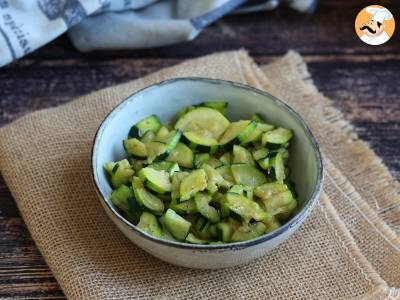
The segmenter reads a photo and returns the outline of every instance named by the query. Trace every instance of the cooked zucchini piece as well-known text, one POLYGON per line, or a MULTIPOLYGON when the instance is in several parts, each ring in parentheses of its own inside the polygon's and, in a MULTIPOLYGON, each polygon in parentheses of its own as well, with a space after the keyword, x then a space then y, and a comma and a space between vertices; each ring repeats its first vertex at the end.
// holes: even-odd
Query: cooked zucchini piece
POLYGON ((214 168, 217 168, 223 165, 223 163, 219 160, 213 157, 210 157, 208 160, 203 163, 203 164, 205 163, 214 168))
POLYGON ((179 166, 187 168, 193 168, 194 160, 194 156, 193 152, 189 147, 182 143, 178 143, 171 153, 167 158, 167 161, 176 162, 179 166))
POLYGON ((219 101, 211 101, 209 102, 203 102, 198 105, 198 106, 203 107, 208 107, 216 110, 223 114, 226 112, 228 105, 228 103, 227 102, 219 101))
POLYGON ((167 229, 171 234, 174 238, 180 241, 184 241, 189 233, 191 227, 191 223, 179 215, 173 210, 172 209, 168 209, 165 214, 164 218, 164 222, 167 229))
POLYGON ((204 244, 208 243, 208 241, 201 239, 197 237, 191 233, 189 233, 186 238, 185 241, 192 244, 204 244))
POLYGON ((270 165, 269 156, 270 151, 266 148, 262 148, 252 152, 253 157, 257 162, 260 167, 265 170, 269 170, 270 165))
POLYGON ((131 137, 135 138, 143 136, 146 132, 150 131, 154 133, 156 133, 159 129, 162 126, 160 121, 156 115, 152 115, 152 116, 145 118, 138 122, 133 126, 129 132, 129 137, 131 137))
POLYGON ((131 138, 123 141, 123 146, 126 152, 129 157, 138 157, 143 158, 147 156, 147 152, 146 145, 142 142, 139 140, 135 138, 131 138))
POLYGON ((267 179, 265 175, 259 170, 255 167, 251 165, 247 164, 233 164, 231 167, 232 173, 236 183, 248 186, 251 186, 256 187, 261 185, 267 182, 267 179))
POLYGON ((266 213, 257 202, 250 200, 243 196, 236 193, 227 192, 223 201, 224 201, 227 207, 233 212, 240 216, 246 221, 253 219, 257 221, 260 221, 266 218, 266 213))
POLYGON ((182 117, 189 112, 195 109, 197 107, 191 106, 184 108, 180 110, 177 114, 177 120, 182 117))
POLYGON ((231 164, 231 153, 227 152, 223 154, 219 159, 223 164, 227 164, 227 165, 231 164))
POLYGON ((134 172, 138 172, 147 164, 147 160, 142 160, 133 159, 131 160, 132 168, 136 171, 134 172))
POLYGON ((178 144, 182 134, 182 132, 178 130, 174 130, 174 131, 169 132, 164 141, 165 142, 157 141, 153 141, 147 144, 146 144, 148 155, 148 159, 149 163, 154 162, 152 161, 157 162, 163 160, 168 157, 168 156, 177 145, 178 144))
POLYGON ((200 168, 204 162, 208 161, 210 159, 210 155, 207 153, 198 153, 194 155, 194 165, 196 168, 200 168))
POLYGON ((157 141, 166 142, 164 141, 168 138, 169 132, 169 131, 165 126, 161 126, 158 131, 157 131, 154 139, 157 141))
POLYGON ((230 183, 234 184, 235 182, 235 180, 232 173, 231 166, 232 165, 223 165, 221 166, 215 168, 215 169, 224 179, 230 183))
POLYGON ((131 211, 131 207, 129 203, 130 198, 134 199, 134 194, 132 190, 132 189, 125 185, 120 185, 118 188, 111 193, 111 202, 122 211, 125 212, 129 212, 131 211))
POLYGON ((295 210, 297 206, 297 202, 290 191, 288 189, 287 191, 276 194, 271 197, 267 200, 263 199, 262 200, 267 211, 280 220, 284 220, 288 218, 295 210))
POLYGON ((284 128, 278 128, 271 131, 269 131, 265 132, 262 136, 262 143, 263 145, 270 144, 286 144, 292 138, 293 134, 291 130, 284 128))
POLYGON ((157 215, 161 215, 164 210, 164 205, 163 201, 151 193, 146 190, 143 186, 141 181, 139 177, 133 177, 133 179, 132 184, 136 200, 138 204, 144 207, 152 212, 157 215))
POLYGON ((204 163, 202 167, 205 171, 207 176, 207 187, 208 191, 212 194, 218 191, 218 188, 221 187, 225 189, 229 188, 232 184, 224 179, 220 173, 216 171, 216 170, 206 163, 204 163))
MULTIPOLYGON (((230 143, 235 143, 235 140, 238 139, 238 138, 241 133, 245 133, 247 128, 252 122, 249 120, 243 120, 235 122, 234 122, 230 124, 228 128, 224 131, 223 135, 220 137, 219 142, 220 145, 226 145, 230 143)), ((254 127, 256 127, 255 123, 254 122, 254 127)))
POLYGON ((231 224, 230 223, 222 222, 221 222, 216 225, 216 227, 217 235, 218 239, 224 242, 228 242, 232 239, 231 238, 233 232, 233 228, 231 224))
POLYGON ((234 232, 232 236, 232 240, 233 242, 244 241, 256 238, 262 235, 266 232, 266 226, 261 222, 257 222, 253 224, 244 225, 240 227, 234 232))
POLYGON ((153 163, 148 166, 158 171, 162 170, 168 172, 171 177, 175 172, 179 172, 180 170, 179 166, 176 162, 168 161, 163 161, 161 162, 153 163))
POLYGON ((190 174, 187 172, 177 172, 172 175, 172 179, 171 196, 172 200, 179 199, 180 197, 180 186, 182 179, 188 175, 190 174))
POLYGON ((123 160, 113 163, 113 162, 104 164, 104 168, 109 175, 111 182, 111 183, 114 188, 118 188, 120 185, 125 184, 130 184, 130 182, 134 174, 134 171, 130 165, 128 160, 127 159, 123 159, 123 160))
POLYGON ((238 195, 243 195, 244 193, 244 186, 239 184, 239 185, 237 184, 235 185, 234 185, 230 188, 228 192, 233 193, 240 194, 238 195))
POLYGON ((162 229, 156 217, 152 214, 148 212, 143 212, 137 225, 137 227, 149 234, 158 238, 162 237, 162 229))
POLYGON ((286 149, 280 149, 275 156, 270 159, 270 165, 273 169, 275 178, 279 181, 283 181, 286 177, 285 166, 285 161, 288 156, 288 153, 286 149))
POLYGON ((255 188, 254 193, 257 197, 268 200, 271 197, 275 195, 289 190, 286 184, 284 184, 280 182, 269 182, 255 188))
POLYGON ((158 218, 158 220, 161 225, 163 233, 162 235, 162 239, 167 240, 173 241, 177 241, 168 230, 165 224, 165 214, 164 214, 158 218))
POLYGON ((180 201, 184 201, 189 199, 197 193, 197 192, 205 190, 207 187, 207 177, 205 171, 202 169, 193 170, 190 174, 183 178, 180 185, 180 201))
POLYGON ((171 201, 169 208, 173 209, 175 211, 180 214, 192 214, 197 213, 197 210, 196 205, 193 199, 190 199, 186 201, 178 203, 177 200, 178 199, 175 199, 171 201))
POLYGON ((250 152, 246 148, 236 145, 234 145, 233 148, 233 162, 234 164, 241 163, 253 165, 255 165, 254 159, 253 158, 250 152))
POLYGON ((249 123, 243 131, 238 135, 238 139, 240 142, 240 143, 244 144, 248 142, 252 139, 253 134, 257 128, 257 122, 253 121, 250 121, 249 123))
POLYGON ((218 111, 207 107, 199 107, 189 112, 179 119, 175 125, 175 128, 181 130, 184 134, 187 139, 194 143, 199 145, 212 146, 218 144, 217 140, 222 134, 230 124, 228 120, 218 111))
POLYGON ((143 136, 142 136, 140 140, 145 144, 146 144, 150 142, 155 140, 155 133, 151 131, 146 132, 143 136))
POLYGON ((220 218, 219 214, 216 208, 213 207, 208 204, 211 202, 212 198, 211 196, 203 193, 197 193, 194 198, 194 203, 195 201, 196 208, 199 213, 210 221, 210 222, 215 223, 219 222, 220 218))
POLYGON ((266 233, 268 233, 273 231, 281 226, 281 225, 277 218, 271 214, 267 212, 267 216, 262 220, 261 221, 266 227, 266 233))
POLYGON ((163 194, 169 192, 171 192, 171 184, 169 176, 169 173, 163 170, 156 170, 150 167, 147 167, 140 170, 139 175, 140 178, 146 187, 158 193, 163 194))

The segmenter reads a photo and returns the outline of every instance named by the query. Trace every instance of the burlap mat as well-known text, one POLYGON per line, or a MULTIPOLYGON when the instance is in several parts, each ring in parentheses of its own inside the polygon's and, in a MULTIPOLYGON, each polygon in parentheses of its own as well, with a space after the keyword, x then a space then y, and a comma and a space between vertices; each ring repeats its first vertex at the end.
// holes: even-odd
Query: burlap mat
POLYGON ((22 118, 0 130, 0 168, 33 238, 68 298, 73 299, 206 299, 294 299, 400 299, 400 237, 400 209, 399 186, 365 143, 357 139, 350 126, 324 96, 319 93, 312 83, 302 59, 297 53, 291 53, 260 69, 252 61, 243 50, 212 55, 190 61, 137 80, 90 94, 61 107, 39 111, 22 118), (248 265, 225 270, 205 271, 174 267, 154 258, 138 248, 124 237, 107 217, 95 194, 90 175, 90 151, 94 134, 101 121, 113 107, 133 92, 155 82, 180 76, 199 76, 225 79, 244 83, 265 89, 283 99, 306 119, 320 143, 326 166, 326 180, 320 202, 294 236, 268 255, 248 265))

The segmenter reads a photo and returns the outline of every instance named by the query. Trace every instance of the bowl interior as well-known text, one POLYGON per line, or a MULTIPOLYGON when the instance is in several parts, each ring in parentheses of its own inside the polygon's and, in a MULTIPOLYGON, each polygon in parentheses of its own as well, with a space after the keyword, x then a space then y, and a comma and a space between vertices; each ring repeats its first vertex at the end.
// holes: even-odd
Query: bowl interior
POLYGON ((131 126, 142 118, 155 114, 164 122, 171 122, 179 109, 206 101, 227 101, 229 105, 226 115, 232 121, 250 118, 252 114, 259 113, 265 118, 267 122, 293 130, 294 134, 290 147, 290 155, 289 164, 291 171, 290 177, 295 183, 300 209, 305 206, 319 187, 321 179, 321 163, 319 151, 311 134, 300 117, 287 106, 272 96, 251 88, 229 82, 206 79, 190 78, 166 81, 149 87, 131 96, 114 109, 107 117, 100 127, 96 137, 93 152, 93 165, 94 179, 101 193, 107 202, 111 203, 110 199, 111 187, 103 170, 104 162, 120 160, 126 157, 121 141, 126 138, 131 126))

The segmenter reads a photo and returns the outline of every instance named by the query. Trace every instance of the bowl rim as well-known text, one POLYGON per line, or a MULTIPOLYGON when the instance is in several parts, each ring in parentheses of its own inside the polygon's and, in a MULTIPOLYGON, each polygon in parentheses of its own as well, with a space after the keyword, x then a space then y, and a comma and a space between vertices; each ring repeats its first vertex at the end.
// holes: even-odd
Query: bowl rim
POLYGON ((321 192, 324 175, 324 168, 321 153, 317 141, 306 123, 298 113, 286 103, 267 92, 244 84, 226 80, 206 78, 207 77, 176 77, 178 78, 169 79, 158 82, 142 88, 130 95, 112 109, 104 118, 100 124, 96 132, 92 143, 91 158, 91 170, 92 180, 99 198, 104 205, 101 205, 108 209, 116 218, 127 226, 132 231, 144 238, 153 242, 167 246, 183 249, 198 250, 238 250, 260 244, 272 239, 286 232, 295 227, 307 217, 318 201, 321 192), (278 105, 287 110, 303 128, 307 137, 311 142, 318 169, 317 180, 310 198, 305 206, 293 217, 283 225, 277 229, 260 237, 246 241, 222 244, 192 244, 176 241, 166 240, 155 237, 141 230, 124 218, 106 199, 107 195, 102 192, 98 183, 96 172, 97 165, 96 160, 97 148, 103 131, 116 113, 121 110, 132 101, 134 101, 136 96, 141 93, 165 85, 172 84, 180 81, 199 81, 209 84, 222 84, 226 86, 243 89, 249 92, 258 94, 264 97, 268 97, 278 105))

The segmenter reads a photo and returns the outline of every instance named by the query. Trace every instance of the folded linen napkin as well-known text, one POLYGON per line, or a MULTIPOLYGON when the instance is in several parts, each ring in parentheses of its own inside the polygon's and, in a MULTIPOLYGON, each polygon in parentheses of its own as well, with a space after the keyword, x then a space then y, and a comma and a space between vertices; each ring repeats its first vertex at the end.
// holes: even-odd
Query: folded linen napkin
MULTIPOLYGON (((193 39, 200 33, 202 29, 247 1, 245 0, 203 0, 199 1, 185 0, 44 0, 15 1, 10 0, 0 0, 0 67, 31 52, 49 42, 67 30, 74 45, 81 51, 86 51, 102 49, 126 49, 145 48, 168 45, 193 39)), ((265 0, 261 1, 249 1, 245 6, 240 8, 239 12, 250 12, 275 8, 281 0, 265 0)), ((314 8, 317 0, 286 0, 290 7, 303 12, 311 12, 314 8)))
POLYGON ((400 215, 399 186, 365 143, 357 139, 340 113, 332 107, 330 101, 318 92, 312 82, 301 57, 293 52, 259 69, 244 50, 217 54, 191 60, 139 79, 92 93, 62 106, 32 113, 0 129, 0 170, 15 199, 32 236, 67 297, 71 299, 225 299, 400 299, 400 239, 398 234, 400 215), (251 85, 268 91, 284 100, 305 118, 318 140, 324 156, 326 171, 324 190, 319 203, 305 222, 291 238, 267 255, 247 265, 223 270, 195 270, 176 267, 165 263, 147 254, 128 240, 107 217, 95 193, 90 174, 91 145, 97 128, 108 112, 130 94, 150 84, 172 77, 195 76, 225 79, 251 85))

